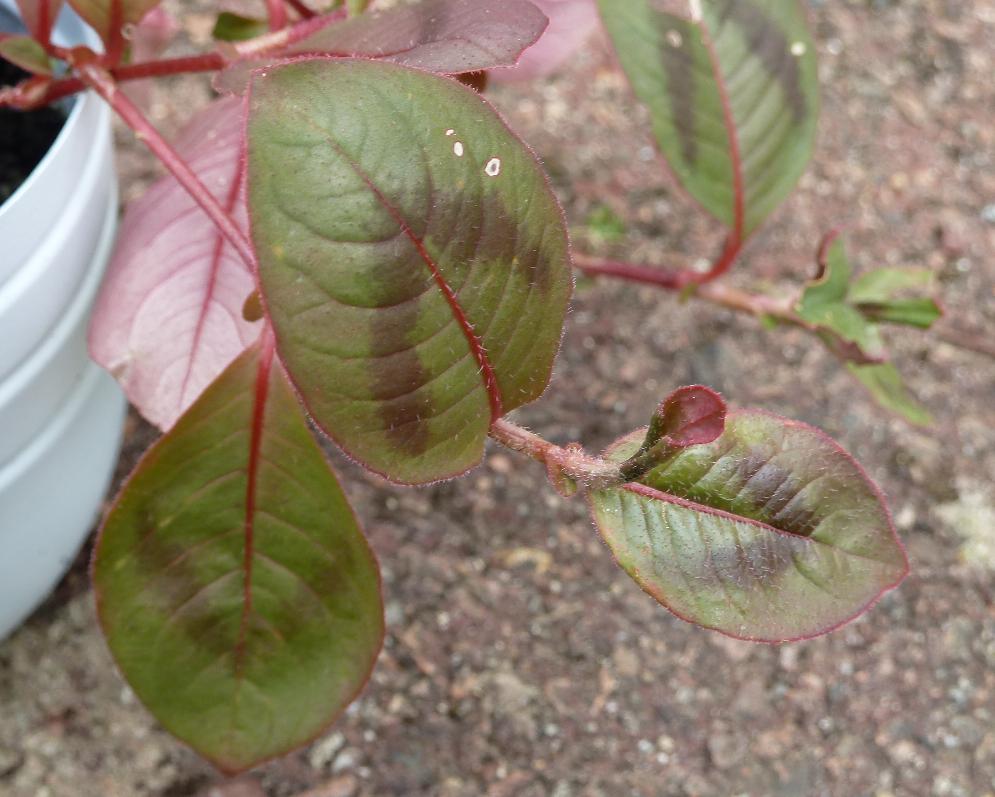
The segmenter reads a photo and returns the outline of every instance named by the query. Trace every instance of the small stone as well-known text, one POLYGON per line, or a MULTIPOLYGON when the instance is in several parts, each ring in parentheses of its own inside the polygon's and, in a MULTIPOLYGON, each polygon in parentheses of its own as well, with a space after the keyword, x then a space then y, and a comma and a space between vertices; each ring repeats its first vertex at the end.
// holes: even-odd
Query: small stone
POLYGON ((355 797, 359 790, 359 782, 357 778, 349 773, 335 778, 296 796, 299 797, 355 797))
POLYGON ((746 743, 741 736, 732 734, 718 734, 711 737, 708 742, 708 750, 710 758, 716 767, 720 769, 729 769, 743 759, 746 752, 746 743))
POLYGON ((343 734, 339 732, 335 732, 313 744, 308 754, 308 760, 312 768, 319 770, 325 769, 334 760, 336 755, 342 748, 345 744, 345 738, 343 734))
POLYGON ((346 748, 336 757, 332 767, 333 773, 338 773, 353 768, 359 760, 360 755, 359 751, 353 748, 346 748))

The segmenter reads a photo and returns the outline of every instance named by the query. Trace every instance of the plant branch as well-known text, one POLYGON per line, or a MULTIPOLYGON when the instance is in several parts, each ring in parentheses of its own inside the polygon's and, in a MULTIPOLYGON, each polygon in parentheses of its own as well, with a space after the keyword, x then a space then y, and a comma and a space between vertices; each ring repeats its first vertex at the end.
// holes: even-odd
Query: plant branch
POLYGON ((600 261, 578 252, 573 257, 575 267, 592 276, 610 276, 662 288, 670 291, 679 292, 689 289, 688 295, 705 300, 726 308, 760 317, 772 317, 781 322, 805 328, 811 327, 793 310, 796 299, 792 296, 782 299, 746 292, 724 284, 711 282, 698 285, 686 278, 686 272, 617 261, 600 261))
POLYGON ((283 0, 266 0, 269 28, 271 32, 279 31, 287 25, 287 11, 285 6, 283 0))
MULTIPOLYGON (((290 45, 327 25, 345 17, 345 10, 338 9, 318 17, 313 13, 292 25, 248 41, 226 46, 222 49, 198 55, 165 59, 115 66, 107 70, 115 82, 123 82, 145 78, 218 71, 241 59, 258 58, 290 45)), ((36 78, 13 87, 0 91, 0 107, 11 107, 23 110, 39 108, 85 89, 88 84, 79 76, 49 81, 43 89, 38 88, 40 81, 36 78)), ((71 53, 65 50, 59 57, 71 58, 71 53)))
POLYGON ((115 83, 109 72, 94 63, 85 63, 77 67, 83 81, 92 88, 113 108, 136 135, 168 169, 208 216, 253 272, 255 271, 255 258, 250 242, 231 216, 191 169, 115 83))
POLYGON ((491 425, 489 435, 494 441, 509 449, 526 455, 545 465, 551 473, 556 472, 584 485, 588 489, 599 489, 621 484, 629 480, 622 475, 620 465, 589 455, 578 445, 560 447, 501 417, 491 425))

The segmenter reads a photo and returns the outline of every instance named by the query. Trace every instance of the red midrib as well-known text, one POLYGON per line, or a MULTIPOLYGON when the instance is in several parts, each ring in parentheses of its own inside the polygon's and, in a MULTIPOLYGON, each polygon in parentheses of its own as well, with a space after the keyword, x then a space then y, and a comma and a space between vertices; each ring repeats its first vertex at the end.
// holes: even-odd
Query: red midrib
POLYGON ((236 676, 240 675, 243 665, 249 622, 252 611, 252 580, 254 553, 254 521, 256 506, 258 472, 270 374, 274 352, 274 343, 271 329, 267 325, 262 334, 258 368, 255 383, 251 424, 245 502, 243 572, 243 601, 239 632, 234 653, 234 663, 236 676))
MULTIPOLYGON (((224 237, 217 228, 212 225, 212 230, 215 236, 215 240, 209 272, 206 295, 201 306, 191 345, 191 355, 184 376, 179 395, 182 411, 189 382, 193 369, 204 327, 209 306, 212 300, 217 282, 217 274, 220 267, 221 257, 226 241, 224 237)), ((236 165, 236 172, 225 203, 224 209, 227 214, 231 215, 236 204, 242 180, 243 170, 236 165)))
POLYGON ((395 220, 406 237, 410 240, 429 269, 436 284, 443 294, 470 347, 471 353, 478 365, 489 402, 492 423, 504 415, 502 399, 496 375, 481 341, 458 301, 458 297, 441 273, 436 262, 399 212, 367 174, 330 138, 328 140, 336 151, 365 183, 375 195, 380 203, 395 220))

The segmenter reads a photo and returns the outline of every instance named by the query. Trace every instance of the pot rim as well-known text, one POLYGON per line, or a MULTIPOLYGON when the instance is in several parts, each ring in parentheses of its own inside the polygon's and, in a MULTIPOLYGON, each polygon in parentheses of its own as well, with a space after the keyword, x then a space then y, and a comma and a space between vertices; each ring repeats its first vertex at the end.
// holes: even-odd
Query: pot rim
MULTIPOLYGON (((72 106, 63 125, 51 146, 43 157, 19 186, 4 202, 0 203, 0 226, 11 209, 41 178, 39 177, 58 156, 58 152, 67 146, 67 140, 75 135, 86 108, 102 101, 93 91, 85 91, 72 98, 72 106)), ((61 12, 53 29, 53 36, 61 45, 66 46, 82 43, 101 52, 102 46, 99 37, 86 23, 67 6, 61 12), (78 25, 80 34, 66 37, 58 28, 67 24, 67 20, 78 25)), ((17 14, 16 0, 0 0, 0 4, 17 14)))

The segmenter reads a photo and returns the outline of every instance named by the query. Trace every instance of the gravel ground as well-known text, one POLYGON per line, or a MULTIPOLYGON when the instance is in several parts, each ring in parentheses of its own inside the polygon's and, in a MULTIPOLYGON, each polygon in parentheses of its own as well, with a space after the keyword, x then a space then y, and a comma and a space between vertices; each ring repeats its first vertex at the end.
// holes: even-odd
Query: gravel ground
MULTIPOLYGON (((702 381, 721 390, 736 404, 758 406, 821 426, 855 454, 887 493, 913 562, 914 574, 864 618, 825 638, 777 647, 738 642, 685 625, 650 600, 617 567, 590 527, 582 501, 562 499, 545 486, 540 468, 498 450, 464 480, 417 491, 392 488, 331 454, 383 565, 389 632, 370 686, 330 733, 307 750, 228 783, 155 725, 120 679, 96 630, 83 559, 26 627, 0 645, 0 794, 12 797, 345 797, 385 795, 607 797, 618 795, 839 795, 974 797, 995 792, 995 363, 930 335, 910 332, 890 337, 895 356, 914 391, 937 416, 934 428, 915 429, 877 409, 828 354, 799 332, 765 332, 752 320, 633 285, 581 280, 553 384, 544 399, 516 417, 559 443, 579 439, 593 450, 646 421, 654 402, 676 385, 702 381)), ((940 329, 984 343, 995 326, 995 6, 992 0, 855 0, 812 4, 826 93, 818 156, 796 194, 754 241, 732 281, 742 286, 792 286, 811 272, 813 247, 824 229, 844 223, 858 265, 926 265, 939 276, 948 313, 940 329)), ((719 243, 715 232, 676 191, 647 137, 645 123, 601 43, 595 42, 567 73, 539 86, 501 86, 490 96, 545 161, 572 223, 576 248, 653 262, 709 256, 719 243), (587 220, 608 208, 622 221, 615 239, 607 242, 587 220)), ((201 78, 183 78, 150 90, 151 113, 171 131, 208 93, 201 78)), ((138 194, 156 168, 125 133, 120 161, 126 197, 138 194)), ((117 477, 124 475, 153 434, 133 419, 117 477)), ((185 20, 185 40, 204 41, 211 17, 197 12, 185 20)))

